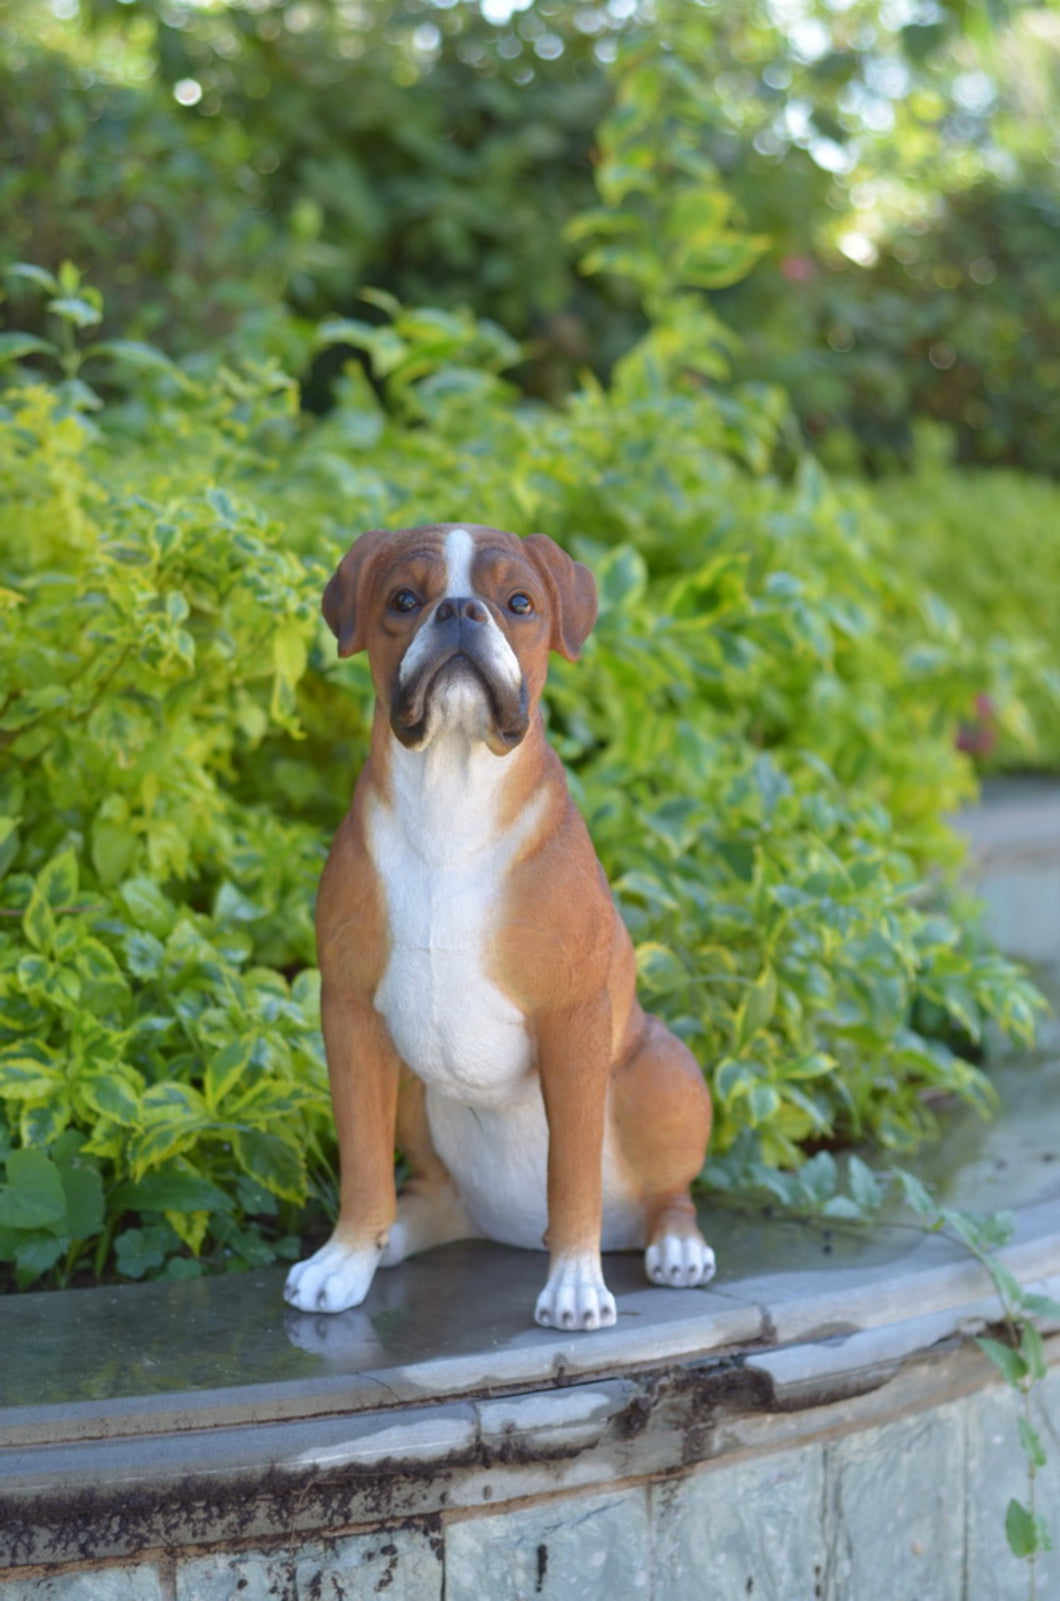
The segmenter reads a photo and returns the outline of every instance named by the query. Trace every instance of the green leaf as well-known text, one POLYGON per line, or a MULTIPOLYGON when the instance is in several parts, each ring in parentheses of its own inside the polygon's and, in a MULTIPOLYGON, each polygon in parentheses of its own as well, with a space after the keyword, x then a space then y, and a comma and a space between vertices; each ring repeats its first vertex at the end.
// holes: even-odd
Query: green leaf
POLYGON ((51 860, 41 871, 36 880, 36 891, 43 895, 53 910, 71 906, 75 901, 78 893, 79 875, 77 859, 72 850, 67 850, 51 860))
POLYGON ((645 815, 644 821, 651 831, 666 841, 675 856, 683 855, 692 845, 699 833, 702 808, 699 799, 677 795, 645 815))
POLYGON ((815 1203, 822 1204, 833 1197, 836 1191, 838 1176, 835 1160, 828 1151, 821 1151, 809 1160, 798 1172, 796 1176, 800 1190, 815 1203))
POLYGON ((164 1237, 157 1229, 142 1230, 135 1227, 122 1232, 115 1240, 115 1255, 118 1269, 126 1278, 141 1279, 153 1268, 160 1267, 165 1260, 164 1237))
POLYGON ((23 931, 28 941, 39 951, 50 953, 53 948, 56 931, 55 919, 47 898, 39 888, 35 888, 22 921, 23 931))
POLYGON ((741 1047, 747 1044, 771 1019, 776 1005, 777 991, 776 975, 772 968, 767 968, 746 993, 736 1015, 735 1023, 736 1043, 741 1047))
POLYGON ((679 911, 679 904, 674 896, 654 875, 637 869, 624 874, 612 884, 618 895, 629 896, 644 900, 649 904, 674 912, 679 911))
POLYGON ((43 1152, 36 1150, 15 1150, 10 1153, 7 1163, 7 1185, 0 1192, 0 1228, 19 1229, 56 1228, 65 1222, 67 1205, 60 1172, 55 1165, 43 1152))
POLYGON ((759 1063, 743 1059, 730 1058, 717 1065, 714 1074, 714 1093, 724 1105, 731 1106, 738 1098, 749 1095, 754 1087, 761 1081, 761 1067, 759 1063))
POLYGON ((95 342, 85 353, 84 360, 103 357, 140 370, 161 372, 176 379, 181 387, 194 388, 188 378, 172 360, 155 347, 139 341, 122 338, 113 338, 95 342))
POLYGON ((855 1154, 848 1159, 847 1176, 852 1197, 859 1208, 865 1213, 871 1214, 879 1208, 882 1202, 882 1192, 880 1184, 874 1172, 855 1154))
POLYGON ((102 1178, 98 1169, 84 1164, 59 1164, 59 1171, 66 1202, 67 1229, 71 1237, 78 1240, 88 1239, 101 1231, 104 1224, 105 1208, 102 1178))
POLYGON ((121 1210, 171 1212, 225 1212, 233 1210, 233 1201, 223 1190, 190 1167, 173 1165, 148 1173, 137 1182, 127 1181, 117 1188, 112 1197, 112 1205, 121 1210))
POLYGON ((119 894, 136 926, 160 938, 164 938, 172 929, 176 920, 176 909, 155 882, 143 877, 133 879, 122 885, 119 894))
POLYGON ((61 1090, 64 1084, 63 1076, 50 1054, 44 1047, 27 1042, 7 1046, 0 1050, 0 1096, 14 1099, 41 1100, 61 1090))
POLYGON ((130 1140, 127 1148, 129 1165, 135 1180, 140 1181, 150 1169, 160 1166, 168 1160, 193 1148, 199 1137, 199 1129, 176 1119, 175 1121, 156 1123, 134 1134, 130 1140))
POLYGON ((116 1069, 103 1069, 79 1080, 78 1088, 87 1103, 100 1117, 107 1118, 125 1127, 138 1127, 142 1117, 140 1099, 134 1086, 116 1069))
POLYGON ((135 933, 127 936, 123 942, 128 968, 137 978, 146 979, 155 977, 162 971, 165 955, 165 949, 160 940, 150 933, 135 933))
POLYGON ((1019 1303, 1021 1310, 1031 1316, 1055 1320, 1060 1320, 1060 1302, 1051 1297, 1037 1292, 1023 1291, 1020 1296, 1019 1303))
POLYGON ((841 1195, 834 1195, 823 1206, 821 1216, 828 1218, 863 1221, 865 1217, 863 1209, 851 1198, 841 1195))
POLYGON ((3 276, 21 278, 33 283, 51 295, 59 295, 61 288, 58 279, 49 271, 35 264, 19 262, 2 268, 3 276))
POLYGON ((271 1192, 286 1200, 300 1202, 304 1199, 306 1183, 304 1163, 300 1152, 279 1136, 265 1131, 253 1130, 236 1134, 233 1144, 236 1155, 245 1172, 271 1192))
POLYGON ((903 1169, 895 1169, 895 1177, 899 1184, 904 1200, 921 1219, 931 1222, 937 1218, 938 1210, 937 1204, 921 1181, 903 1169))
POLYGON ((1033 1557, 1048 1549, 1047 1540, 1042 1519, 1033 1515, 1021 1502, 1013 1498, 1008 1504, 1005 1520, 1006 1537, 1011 1551, 1016 1558, 1025 1559, 1033 1557))
POLYGON ((52 1268, 66 1252, 69 1242, 65 1237, 45 1236, 27 1240, 17 1246, 14 1257, 21 1287, 34 1282, 52 1268))
POLYGON ((103 885, 109 887, 119 882, 127 873, 136 854, 138 843, 137 836, 126 826, 113 822, 101 820, 93 826, 91 850, 93 865, 103 885))
POLYGON ((204 1091, 207 1103, 212 1111, 217 1112, 226 1094, 245 1077, 256 1042, 254 1034, 231 1042, 210 1059, 204 1078, 204 1091))
POLYGON ((305 626, 292 620, 277 627, 273 633, 272 644, 274 670, 278 677, 290 685, 296 684, 304 674, 308 658, 308 636, 305 626))
POLYGON ((80 329, 96 325, 101 321, 101 311, 82 296, 65 295, 53 298, 48 303, 48 310, 62 320, 80 329))
POLYGON ((835 1072, 836 1066, 835 1058, 822 1052, 816 1052, 800 1057, 783 1066, 783 1076, 785 1080, 803 1081, 816 1079, 828 1076, 835 1072))
POLYGON ((1026 1365, 1028 1375, 1032 1380, 1041 1381, 1046 1377, 1047 1371, 1043 1341, 1040 1333, 1031 1321, 1023 1321, 1020 1330, 1020 1352, 1026 1365))
POLYGON ((19 1114, 18 1131, 24 1147, 45 1150, 51 1147, 66 1129, 71 1114, 68 1102, 64 1100, 43 1105, 25 1104, 19 1114))
POLYGON ((764 1123, 774 1116, 781 1104, 780 1095, 772 1085, 759 1083, 753 1087, 748 1098, 750 1120, 753 1126, 764 1123))
POLYGON ((998 1370, 1010 1386, 1018 1388, 1028 1375, 1028 1369, 1025 1359, 1018 1350, 987 1337, 977 1337, 976 1343, 998 1370))
POLYGON ((0 332, 0 365, 4 365, 31 354, 48 354, 55 357, 60 355, 59 349, 54 343, 30 334, 15 332, 0 332))
POLYGON ((687 985, 690 976, 677 956, 671 949, 657 942, 648 941, 636 948, 637 969, 641 980, 651 990, 659 994, 670 993, 687 985))
POLYGON ((1036 1468, 1044 1468, 1047 1462, 1047 1456, 1044 1445, 1039 1434, 1023 1416, 1018 1419, 1019 1434, 1022 1446, 1029 1462, 1036 1468))
POLYGON ((0 880, 4 877, 12 865, 18 853, 20 839, 18 826, 20 819, 12 816, 0 816, 0 880))
POLYGON ((612 551, 598 569, 598 583, 601 605, 616 608, 631 608, 643 595, 647 582, 647 567, 642 555, 630 546, 621 546, 612 551))
POLYGON ((323 347, 339 344, 347 344, 359 349, 367 349, 378 331, 375 326, 357 319, 345 318, 327 318, 319 324, 316 331, 316 343, 323 347))

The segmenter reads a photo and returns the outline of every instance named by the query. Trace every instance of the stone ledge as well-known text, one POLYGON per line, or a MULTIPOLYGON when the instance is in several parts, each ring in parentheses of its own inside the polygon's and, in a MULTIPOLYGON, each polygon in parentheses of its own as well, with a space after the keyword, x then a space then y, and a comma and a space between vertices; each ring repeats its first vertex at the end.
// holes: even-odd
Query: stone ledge
MULTIPOLYGON (((144 1549, 231 1545, 274 1537, 322 1538, 335 1529, 451 1515, 452 1510, 590 1489, 631 1478, 671 1474, 733 1452, 777 1449, 893 1412, 919 1373, 933 1404, 952 1395, 955 1342, 992 1322, 997 1310, 986 1273, 961 1248, 937 1236, 899 1227, 861 1232, 732 1213, 705 1220, 722 1262, 718 1280, 708 1290, 671 1291, 645 1286, 637 1257, 611 1257, 607 1267, 620 1310, 617 1328, 581 1336, 536 1329, 528 1322, 544 1258, 477 1242, 443 1248, 381 1275, 365 1307, 338 1317, 310 1316, 283 1308, 280 1273, 30 1296, 0 1302, 0 1348, 9 1353, 0 1382, 0 1565, 126 1560, 144 1549)), ((956 1116, 950 1138, 959 1155, 947 1170, 936 1153, 934 1180, 950 1204, 966 1204, 994 1181, 987 1205, 1013 1205, 1016 1228, 1001 1257, 1018 1279, 1060 1297, 1060 1166, 1043 1109, 1060 1125, 1060 1063, 1001 1072, 1007 1115, 993 1126, 956 1116)), ((992 1381, 986 1361, 972 1351, 970 1367, 980 1388, 992 1381)))

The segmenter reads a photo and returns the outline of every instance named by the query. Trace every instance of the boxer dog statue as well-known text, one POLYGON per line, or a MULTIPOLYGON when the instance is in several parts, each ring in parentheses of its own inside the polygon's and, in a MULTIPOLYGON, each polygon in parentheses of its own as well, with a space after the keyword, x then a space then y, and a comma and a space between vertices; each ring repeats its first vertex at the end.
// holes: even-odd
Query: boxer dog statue
POLYGON ((439 524, 358 537, 324 591, 323 611, 343 658, 366 648, 377 696, 369 755, 322 875, 317 914, 323 1028, 340 1152, 340 1212, 331 1240, 289 1273, 285 1298, 305 1312, 339 1312, 362 1302, 377 1270, 439 1243, 472 1236, 550 1252, 549 1272, 534 1313, 539 1325, 592 1330, 614 1323, 617 1309, 602 1275, 601 1250, 644 1249, 648 1278, 667 1286, 700 1286, 713 1275, 714 1257, 698 1229, 689 1187, 703 1165, 711 1120, 710 1096, 691 1052, 636 1001, 633 947, 545 732, 539 706, 550 649, 575 660, 597 617, 593 575, 542 534, 522 538, 484 526, 439 524), (411 1177, 395 1198, 394 1143, 407 1158, 411 1177))

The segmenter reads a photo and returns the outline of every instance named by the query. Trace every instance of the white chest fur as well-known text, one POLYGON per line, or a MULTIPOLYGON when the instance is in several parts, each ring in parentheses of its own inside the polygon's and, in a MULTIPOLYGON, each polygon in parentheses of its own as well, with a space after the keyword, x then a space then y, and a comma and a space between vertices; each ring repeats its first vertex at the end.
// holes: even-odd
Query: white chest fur
POLYGON ((532 1064, 532 1046, 522 1013, 489 977, 487 955, 501 908, 507 873, 535 820, 533 803, 511 829, 500 830, 501 793, 509 768, 482 744, 453 732, 422 751, 410 752, 393 742, 391 803, 377 802, 370 815, 371 850, 385 892, 390 956, 374 1001, 402 1058, 432 1090, 472 1105, 492 1106, 517 1098, 532 1064))

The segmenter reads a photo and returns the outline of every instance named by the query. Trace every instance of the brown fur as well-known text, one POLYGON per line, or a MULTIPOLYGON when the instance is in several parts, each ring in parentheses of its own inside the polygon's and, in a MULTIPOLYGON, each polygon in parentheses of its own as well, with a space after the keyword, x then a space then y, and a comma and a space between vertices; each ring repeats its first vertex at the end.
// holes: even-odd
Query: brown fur
MULTIPOLYGON (((475 588, 514 651, 525 678, 528 724, 525 736, 506 754, 501 823, 520 816, 532 795, 545 795, 536 826, 507 872, 489 977, 522 1013, 530 1029, 548 1122, 548 1243, 554 1259, 598 1253, 601 1227, 601 1154, 608 1117, 626 1185, 643 1211, 646 1246, 668 1234, 698 1237, 689 1189, 704 1160, 711 1119, 710 1097, 691 1053, 659 1021, 644 1014, 636 998, 634 953, 584 825, 568 793, 561 764, 546 740, 538 705, 551 648, 574 660, 595 620, 595 586, 589 573, 542 535, 526 538, 463 524, 475 540, 475 588), (535 597, 533 617, 514 617, 501 602, 515 588, 535 597)), ((365 1249, 380 1249, 396 1214, 391 1154, 396 1137, 412 1175, 403 1204, 419 1207, 418 1241, 430 1243, 468 1231, 455 1188, 431 1140, 422 1085, 401 1061, 373 1004, 389 955, 385 899, 369 844, 365 813, 372 796, 388 802, 392 740, 409 736, 393 726, 401 662, 421 620, 387 607, 397 585, 412 585, 430 607, 444 593, 446 524, 392 533, 376 531, 358 538, 325 591, 324 612, 344 655, 367 647, 378 698, 369 760, 357 782, 351 810, 338 831, 321 884, 317 917, 324 1029, 341 1158, 341 1205, 334 1239, 365 1249)))

